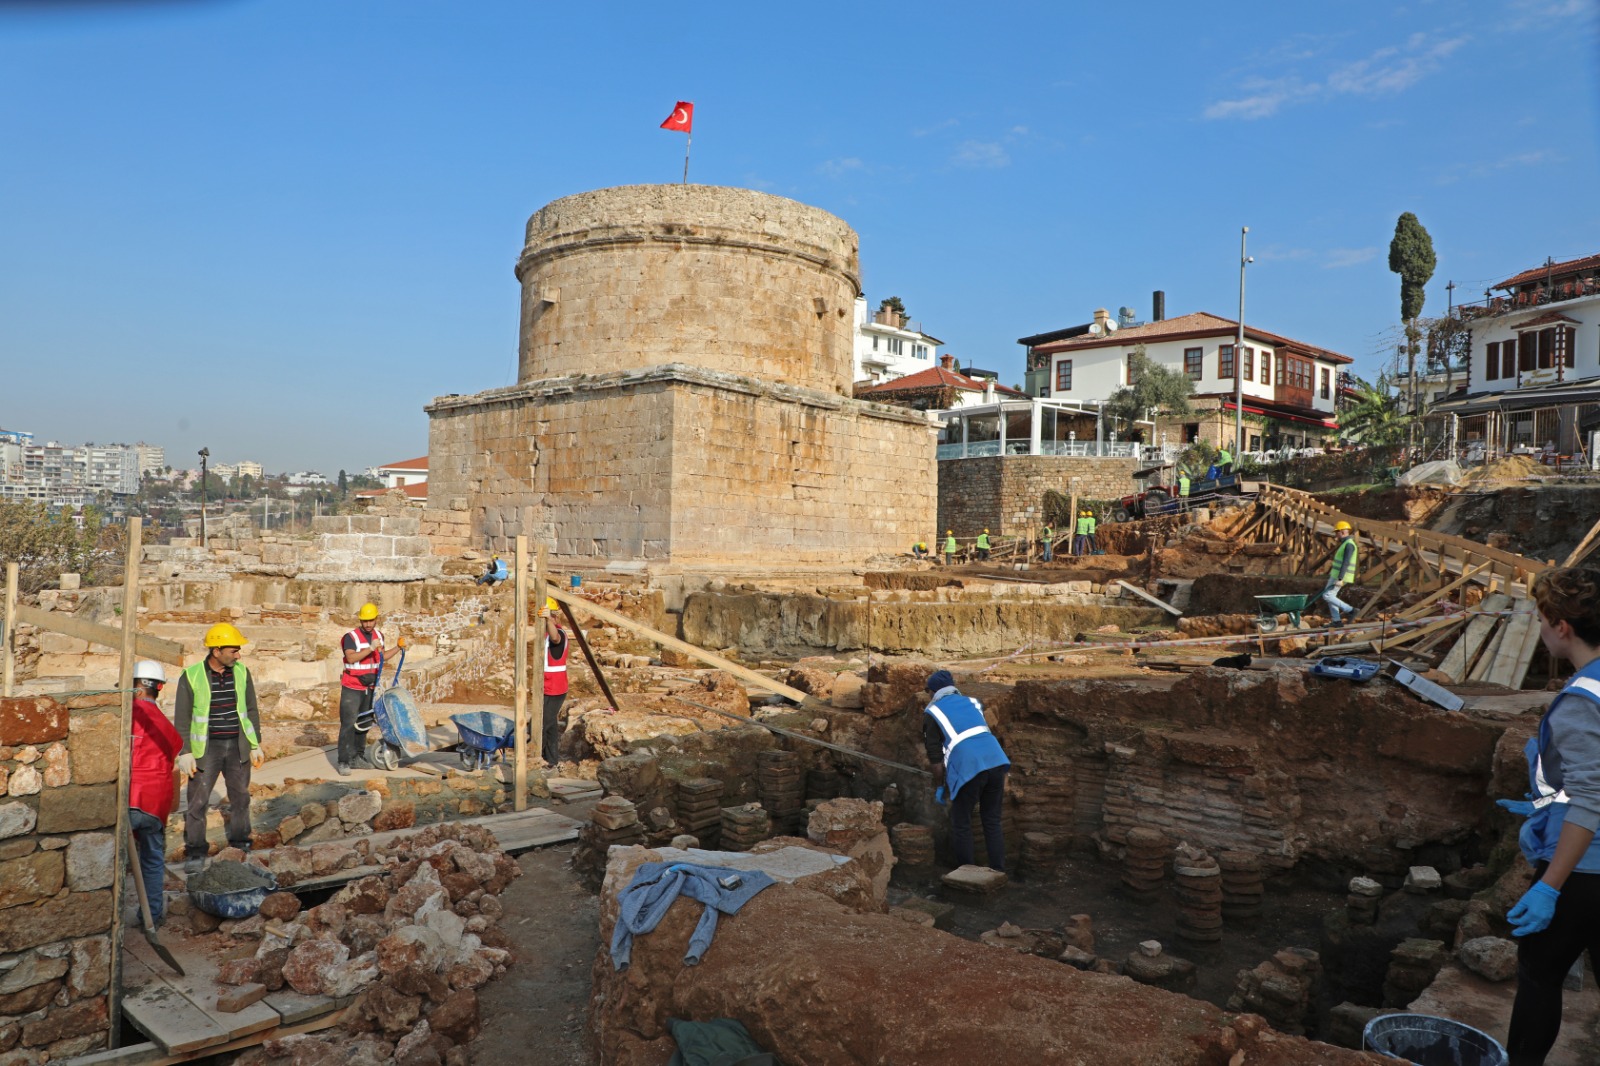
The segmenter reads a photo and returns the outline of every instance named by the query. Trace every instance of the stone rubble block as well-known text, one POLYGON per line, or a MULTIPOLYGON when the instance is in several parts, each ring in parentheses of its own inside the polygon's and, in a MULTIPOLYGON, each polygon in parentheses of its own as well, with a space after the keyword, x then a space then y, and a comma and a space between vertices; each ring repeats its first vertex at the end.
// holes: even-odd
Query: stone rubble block
POLYGON ((973 865, 965 865, 949 872, 940 879, 945 888, 961 894, 987 896, 999 891, 1007 884, 1007 877, 1005 873, 985 867, 973 865))
POLYGON ((1409 868, 1404 884, 1405 891, 1417 894, 1423 894, 1439 891, 1442 887, 1442 879, 1435 868, 1426 866, 1414 866, 1409 868))
POLYGON ((1466 968, 1490 981, 1499 982, 1509 981, 1517 974, 1517 945, 1512 941, 1498 937, 1487 936, 1467 940, 1457 949, 1457 957, 1466 968))

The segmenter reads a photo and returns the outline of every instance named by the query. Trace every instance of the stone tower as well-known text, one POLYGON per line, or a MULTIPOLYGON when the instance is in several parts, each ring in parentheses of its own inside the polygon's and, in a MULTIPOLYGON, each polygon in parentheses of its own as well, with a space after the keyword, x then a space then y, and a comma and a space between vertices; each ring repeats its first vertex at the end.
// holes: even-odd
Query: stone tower
POLYGON ((665 570, 840 567, 929 538, 935 518, 935 445, 931 425, 921 413, 851 400, 852 304, 860 288, 857 234, 841 220, 814 207, 747 189, 670 185, 607 188, 555 200, 531 216, 516 273, 523 289, 517 385, 430 403, 430 507, 467 506, 485 546, 502 548, 520 532, 547 543, 560 564, 590 567, 644 561, 665 570))

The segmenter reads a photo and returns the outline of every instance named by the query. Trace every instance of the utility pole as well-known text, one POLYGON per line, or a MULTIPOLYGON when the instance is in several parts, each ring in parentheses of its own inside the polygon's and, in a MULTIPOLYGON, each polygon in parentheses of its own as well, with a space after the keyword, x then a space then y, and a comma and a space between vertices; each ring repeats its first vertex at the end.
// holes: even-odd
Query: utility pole
POLYGON ((207 492, 206 488, 208 459, 210 454, 208 447, 202 447, 198 453, 201 460, 201 495, 200 526, 202 548, 207 547, 206 510, 207 492))
POLYGON ((1247 267, 1254 259, 1246 255, 1246 243, 1249 227, 1241 227, 1241 242, 1239 288, 1239 308, 1237 338, 1233 356, 1233 371, 1235 382, 1236 437, 1234 454, 1236 461, 1242 456, 1244 449, 1242 390, 1242 363, 1244 347, 1245 276, 1247 267))

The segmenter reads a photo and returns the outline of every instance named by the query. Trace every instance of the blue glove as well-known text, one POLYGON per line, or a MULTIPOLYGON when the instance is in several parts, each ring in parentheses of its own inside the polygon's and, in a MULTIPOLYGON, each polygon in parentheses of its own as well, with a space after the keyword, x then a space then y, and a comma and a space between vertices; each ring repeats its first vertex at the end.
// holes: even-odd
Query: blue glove
POLYGON ((1513 814, 1525 818, 1532 816, 1536 809, 1532 802, 1519 800, 1501 799, 1496 801, 1496 805, 1513 814))
POLYGON ((936 786, 935 797, 936 802, 942 805, 949 803, 949 799, 946 787, 943 785, 936 786))
POLYGON ((1548 927, 1553 917, 1560 892, 1542 881, 1537 881, 1507 914, 1507 920, 1511 923, 1513 935, 1519 937, 1542 931, 1548 927))

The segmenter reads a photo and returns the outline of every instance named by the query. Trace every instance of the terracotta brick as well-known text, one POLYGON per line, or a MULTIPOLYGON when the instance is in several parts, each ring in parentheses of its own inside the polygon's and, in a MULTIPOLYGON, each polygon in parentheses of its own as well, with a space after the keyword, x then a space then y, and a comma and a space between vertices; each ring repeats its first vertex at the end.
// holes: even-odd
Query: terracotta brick
POLYGON ((0 746, 11 746, 48 743, 66 738, 68 731, 68 712, 65 706, 47 697, 19 697, 15 698, 0 698, 0 746))

